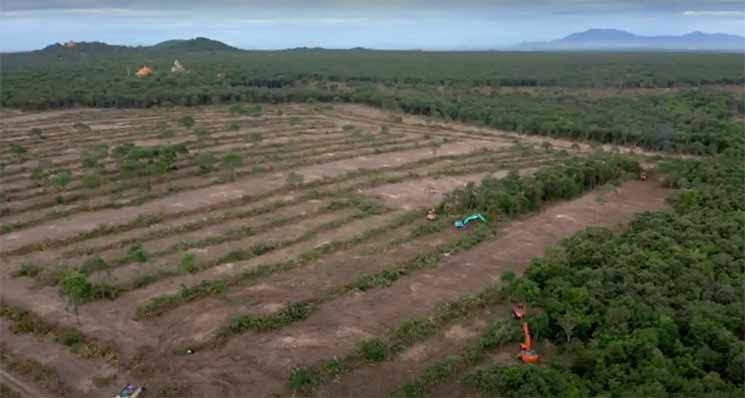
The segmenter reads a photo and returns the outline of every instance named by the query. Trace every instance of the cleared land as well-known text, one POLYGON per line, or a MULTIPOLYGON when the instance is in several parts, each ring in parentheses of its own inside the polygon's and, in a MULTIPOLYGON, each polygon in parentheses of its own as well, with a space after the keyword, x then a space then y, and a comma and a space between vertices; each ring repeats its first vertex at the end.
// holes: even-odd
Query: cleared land
MULTIPOLYGON (((506 271, 522 272, 529 260, 564 238, 590 225, 613 226, 627 222, 637 212, 663 207, 666 191, 655 182, 628 182, 611 191, 601 188, 574 200, 561 202, 498 226, 499 235, 461 253, 443 252, 474 230, 454 231, 449 220, 426 221, 424 211, 442 201, 446 193, 487 176, 504 177, 513 170, 525 176, 574 155, 585 156, 591 148, 555 139, 522 136, 496 130, 391 114, 361 106, 285 105, 249 110, 228 106, 139 110, 84 110, 3 114, 0 255, 3 388, 28 393, 37 389, 58 396, 109 396, 124 382, 148 383, 158 396, 283 396, 293 394, 287 381, 295 368, 312 366, 355 351, 363 341, 384 336, 404 320, 425 317, 439 305, 488 288, 506 271), (60 283, 75 270, 96 291, 82 303, 60 294, 60 283), (369 277, 406 269, 388 284, 368 284, 369 277), (431 253, 445 253, 425 268, 411 265, 431 253), (129 142, 147 154, 138 158, 125 151, 129 142), (236 319, 250 320, 244 325, 235 326, 236 319)), ((432 364, 463 347, 487 328, 484 321, 504 317, 508 310, 497 305, 450 322, 424 340, 374 366, 364 363, 315 391, 322 396, 385 396, 432 364)))

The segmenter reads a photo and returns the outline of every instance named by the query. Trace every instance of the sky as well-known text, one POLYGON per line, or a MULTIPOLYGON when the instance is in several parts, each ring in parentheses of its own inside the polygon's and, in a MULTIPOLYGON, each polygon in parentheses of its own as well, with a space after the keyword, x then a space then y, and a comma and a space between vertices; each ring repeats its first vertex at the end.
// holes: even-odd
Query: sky
POLYGON ((694 31, 726 33, 745 35, 745 3, 741 0, 484 0, 376 0, 370 1, 348 0, 63 0, 0 0, 0 51, 22 51, 42 48, 52 43, 68 41, 103 41, 111 44, 148 45, 175 38, 209 37, 243 49, 274 49, 299 47, 409 49, 479 49, 504 48, 526 41, 551 40, 591 28, 616 28, 643 35, 682 34, 694 31))

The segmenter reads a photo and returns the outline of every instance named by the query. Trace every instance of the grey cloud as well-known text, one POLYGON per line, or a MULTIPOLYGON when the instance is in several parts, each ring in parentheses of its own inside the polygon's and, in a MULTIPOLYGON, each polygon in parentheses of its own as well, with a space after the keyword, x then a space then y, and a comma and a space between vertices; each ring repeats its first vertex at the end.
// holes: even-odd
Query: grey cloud
POLYGON ((683 11, 701 9, 711 11, 729 11, 742 10, 742 2, 738 0, 679 0, 675 1, 665 0, 623 0, 619 1, 599 0, 457 0, 381 0, 374 1, 360 0, 213 0, 209 1, 197 0, 163 0, 157 1, 135 0, 4 0, 5 11, 30 10, 87 9, 94 8, 129 9, 186 9, 195 7, 216 9, 225 8, 253 8, 257 9, 288 8, 310 9, 319 8, 361 9, 392 8, 415 8, 422 9, 443 8, 452 9, 476 7, 498 8, 503 7, 548 7, 558 9, 593 9, 597 10, 608 9, 627 9, 631 10, 662 9, 683 11))

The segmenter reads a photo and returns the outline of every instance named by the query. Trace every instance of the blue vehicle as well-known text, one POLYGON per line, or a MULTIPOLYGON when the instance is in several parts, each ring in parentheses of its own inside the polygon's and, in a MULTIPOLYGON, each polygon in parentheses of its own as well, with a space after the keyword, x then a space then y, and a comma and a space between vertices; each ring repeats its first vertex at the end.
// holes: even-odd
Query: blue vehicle
POLYGON ((487 222, 485 217, 480 213, 474 213, 460 220, 456 220, 454 223, 454 226, 459 229, 463 229, 464 228, 470 223, 474 221, 480 221, 485 223, 487 222))
POLYGON ((145 390, 144 386, 136 386, 131 384, 127 384, 114 398, 137 398, 141 397, 145 390))

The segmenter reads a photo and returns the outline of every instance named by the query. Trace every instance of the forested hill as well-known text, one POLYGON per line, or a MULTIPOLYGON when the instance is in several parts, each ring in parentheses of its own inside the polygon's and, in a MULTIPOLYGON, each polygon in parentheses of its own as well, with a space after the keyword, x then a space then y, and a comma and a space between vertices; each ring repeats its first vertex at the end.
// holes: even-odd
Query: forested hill
POLYGON ((200 37, 190 39, 179 39, 166 41, 150 46, 134 46, 114 45, 102 42, 76 42, 72 41, 52 44, 42 49, 28 52, 11 53, 2 55, 11 61, 11 65, 15 65, 29 67, 53 64, 57 67, 67 65, 78 62, 82 59, 98 58, 141 57, 155 58, 192 53, 237 52, 241 50, 216 40, 200 37))
POLYGON ((228 45, 219 41, 201 37, 187 40, 171 40, 162 42, 151 47, 148 49, 155 51, 176 51, 193 52, 216 51, 240 51, 236 48, 228 45))

